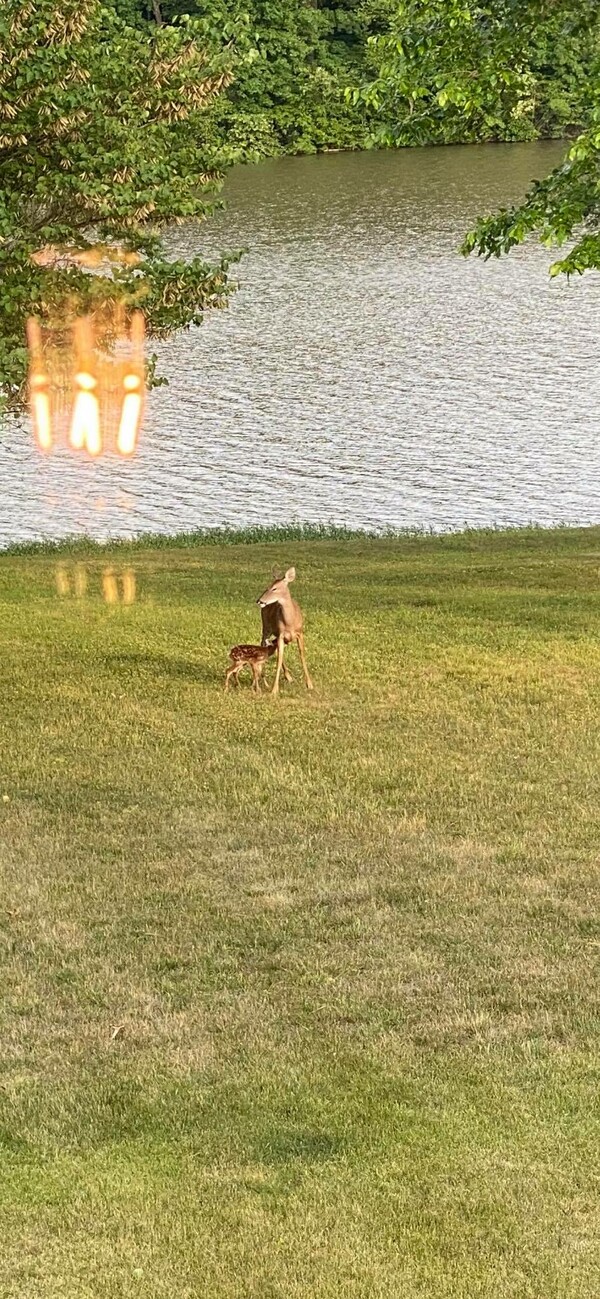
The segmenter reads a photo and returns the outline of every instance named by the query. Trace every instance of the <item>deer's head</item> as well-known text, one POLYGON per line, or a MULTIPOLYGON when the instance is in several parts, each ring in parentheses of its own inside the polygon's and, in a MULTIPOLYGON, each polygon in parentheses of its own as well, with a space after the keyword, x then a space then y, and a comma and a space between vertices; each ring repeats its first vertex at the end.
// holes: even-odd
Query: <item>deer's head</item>
POLYGON ((284 576, 276 579, 258 599, 257 603, 261 608, 270 605, 284 602, 288 594, 288 587, 290 582, 294 580, 296 573, 295 568, 291 567, 287 571, 284 576))

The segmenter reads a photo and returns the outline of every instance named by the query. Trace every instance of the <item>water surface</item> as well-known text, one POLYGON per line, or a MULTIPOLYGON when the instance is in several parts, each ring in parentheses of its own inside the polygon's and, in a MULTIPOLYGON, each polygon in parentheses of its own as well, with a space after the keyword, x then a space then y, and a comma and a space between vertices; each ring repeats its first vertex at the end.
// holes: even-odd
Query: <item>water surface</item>
POLYGON ((226 188, 227 210, 206 226, 181 228, 169 240, 177 255, 245 246, 251 249, 238 270, 241 286, 228 313, 214 313, 201 328, 160 347, 161 366, 171 385, 153 393, 139 455, 131 465, 110 459, 92 465, 64 452, 42 460, 23 429, 9 426, 0 443, 1 502, 0 542, 85 531, 99 538, 226 524, 330 521, 372 528, 414 526, 445 530, 468 525, 600 521, 599 373, 600 278, 592 276, 569 284, 547 278, 550 254, 533 243, 500 262, 464 261, 457 252, 462 235, 478 214, 513 200, 561 157, 560 143, 414 150, 278 160, 234 171, 226 188))

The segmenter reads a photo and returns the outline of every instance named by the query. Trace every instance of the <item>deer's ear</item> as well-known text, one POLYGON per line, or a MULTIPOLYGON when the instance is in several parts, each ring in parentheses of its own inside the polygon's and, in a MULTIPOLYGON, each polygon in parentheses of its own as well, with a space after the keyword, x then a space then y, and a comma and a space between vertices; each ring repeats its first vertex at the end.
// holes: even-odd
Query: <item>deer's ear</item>
POLYGON ((289 583, 294 580, 296 576, 296 572, 295 567, 290 567, 287 571, 285 575, 285 581, 289 583))
POLYGON ((272 576, 274 581, 278 581, 283 580, 283 575, 282 571, 280 567, 276 565, 272 570, 272 576))

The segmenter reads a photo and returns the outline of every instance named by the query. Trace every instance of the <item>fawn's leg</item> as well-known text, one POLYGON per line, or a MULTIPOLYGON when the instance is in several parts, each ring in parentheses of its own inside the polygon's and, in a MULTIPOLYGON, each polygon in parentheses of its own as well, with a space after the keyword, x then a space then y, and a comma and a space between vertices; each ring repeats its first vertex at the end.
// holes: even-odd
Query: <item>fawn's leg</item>
POLYGON ((277 643, 277 666, 275 678, 271 693, 276 696, 279 692, 279 682, 283 664, 283 658, 285 643, 283 635, 279 635, 277 643))
POLYGON ((227 672, 225 680, 225 687, 224 685, 225 692, 228 692, 230 680, 233 676, 235 686, 238 686, 237 675, 239 668, 234 664, 227 672))
POLYGON ((305 679, 306 686, 308 690, 313 690, 313 684, 309 673, 305 655, 304 640, 304 634, 300 631, 297 636, 298 647, 305 679))
POLYGON ((292 675, 289 671, 284 662, 282 665, 282 670, 284 678, 287 683, 292 683, 293 679, 292 675))
POLYGON ((251 663, 253 679, 252 688, 255 693, 260 694, 261 692, 261 687, 260 680, 263 668, 263 663, 251 663))

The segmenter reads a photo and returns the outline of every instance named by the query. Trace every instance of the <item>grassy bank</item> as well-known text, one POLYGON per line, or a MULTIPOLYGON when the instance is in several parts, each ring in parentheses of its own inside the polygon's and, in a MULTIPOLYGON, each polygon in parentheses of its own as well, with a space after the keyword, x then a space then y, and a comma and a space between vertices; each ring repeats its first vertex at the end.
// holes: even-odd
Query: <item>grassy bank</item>
POLYGON ((598 1093, 598 847, 600 828, 600 529, 374 540, 358 538, 95 549, 0 557, 2 704, 0 952, 3 982, 0 1151, 0 1297, 6 1299, 423 1299, 592 1299, 600 1284, 598 1093), (258 634, 256 599, 276 563, 298 568, 295 592, 306 610, 308 659, 317 689, 308 697, 290 652, 294 682, 277 701, 221 691, 228 645, 258 634))

